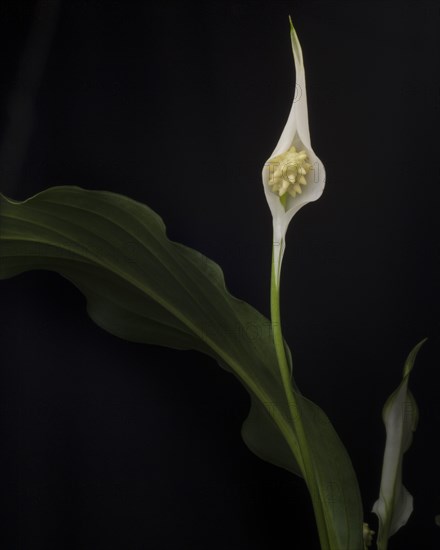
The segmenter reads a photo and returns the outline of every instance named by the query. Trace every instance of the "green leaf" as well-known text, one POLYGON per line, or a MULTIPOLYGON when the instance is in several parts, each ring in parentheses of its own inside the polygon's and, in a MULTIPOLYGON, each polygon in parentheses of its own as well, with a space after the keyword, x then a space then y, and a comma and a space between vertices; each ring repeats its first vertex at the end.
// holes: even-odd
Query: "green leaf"
POLYGON ((418 352, 427 339, 424 339, 415 346, 410 353, 404 365, 403 378, 399 386, 390 396, 385 403, 382 415, 386 430, 386 442, 382 470, 381 482, 379 499, 374 503, 372 511, 377 514, 379 521, 379 529, 377 543, 379 550, 386 550, 389 538, 406 523, 413 510, 413 498, 402 483, 402 469, 403 455, 409 448, 412 442, 413 434, 418 424, 418 408, 415 400, 408 387, 409 378, 418 352))
MULTIPOLYGON (((7 278, 31 269, 45 269, 57 272, 73 283, 86 296, 88 313, 99 326, 118 337, 131 341, 199 351, 210 356, 239 379, 251 396, 251 409, 242 429, 243 439, 251 450, 263 459, 303 476, 302 462, 289 408, 280 378, 269 321, 248 304, 231 296, 226 289, 222 272, 219 266, 198 252, 168 239, 161 218, 147 207, 123 196, 107 192, 83 190, 77 187, 54 187, 23 202, 12 201, 0 195, 0 278, 7 278)), ((333 550, 362 550, 362 509, 357 482, 349 457, 328 419, 320 409, 297 392, 303 421, 307 431, 320 494, 311 496, 323 502, 330 546, 333 550)))

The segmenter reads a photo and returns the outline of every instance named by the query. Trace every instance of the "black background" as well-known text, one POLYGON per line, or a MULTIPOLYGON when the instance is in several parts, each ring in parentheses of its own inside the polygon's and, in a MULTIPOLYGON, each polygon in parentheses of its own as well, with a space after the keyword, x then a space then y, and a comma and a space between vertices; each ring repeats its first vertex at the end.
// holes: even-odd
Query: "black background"
MULTIPOLYGON (((283 270, 282 303, 285 335, 293 351, 295 375, 302 392, 324 408, 347 447, 359 477, 367 521, 377 527, 370 509, 378 494, 384 437, 380 414, 385 399, 399 383, 404 359, 414 344, 427 335, 430 339, 419 355, 410 383, 420 407, 420 425, 404 463, 404 483, 414 496, 415 510, 407 525, 390 540, 390 549, 439 548, 440 532, 433 519, 440 511, 439 390, 439 138, 440 91, 438 59, 440 8, 436 2, 367 1, 211 2, 205 4, 104 1, 64 1, 51 25, 54 2, 0 1, 1 95, 0 190, 10 197, 21 200, 52 185, 73 185, 122 193, 150 205, 165 219, 170 237, 200 250, 222 266, 230 290, 268 315, 271 219, 261 185, 261 167, 274 149, 290 109, 295 83, 287 14, 292 16, 302 44, 306 67, 312 145, 328 171, 324 197, 300 211, 290 226, 283 270)), ((240 439, 240 426, 250 406, 246 392, 211 360, 198 354, 130 344, 101 331, 86 315, 84 298, 66 281, 51 272, 31 272, 0 283, 0 328, 1 496, 4 506, 0 536, 5 549, 260 549, 288 547, 307 550, 318 548, 312 510, 302 481, 252 456, 240 439)))

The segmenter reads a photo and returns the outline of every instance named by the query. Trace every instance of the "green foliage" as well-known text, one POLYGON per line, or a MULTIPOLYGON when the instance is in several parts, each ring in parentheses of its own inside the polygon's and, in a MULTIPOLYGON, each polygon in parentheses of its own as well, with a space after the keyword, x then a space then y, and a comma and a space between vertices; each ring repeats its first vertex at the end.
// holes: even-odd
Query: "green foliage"
MULTIPOLYGON (((107 192, 83 190, 77 187, 54 187, 23 202, 15 202, 0 195, 0 278, 8 278, 28 270, 41 269, 55 271, 73 283, 86 296, 88 314, 99 326, 118 337, 131 341, 199 351, 208 355, 229 371, 244 385, 251 397, 251 409, 242 429, 243 438, 249 449, 263 459, 299 475, 304 474, 298 442, 278 367, 269 320, 246 303, 235 298, 227 291, 220 267, 198 252, 168 239, 161 218, 146 206, 120 195, 107 192)), ((311 497, 321 501, 324 512, 329 548, 336 550, 362 550, 362 509, 356 477, 349 458, 333 427, 321 409, 295 391, 311 454, 319 493, 311 497)))

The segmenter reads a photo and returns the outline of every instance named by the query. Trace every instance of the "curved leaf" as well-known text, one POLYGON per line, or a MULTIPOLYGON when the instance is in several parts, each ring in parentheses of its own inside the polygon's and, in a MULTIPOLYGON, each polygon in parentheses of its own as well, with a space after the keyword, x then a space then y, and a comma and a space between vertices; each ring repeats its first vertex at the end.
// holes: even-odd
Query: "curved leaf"
MULTIPOLYGON (((12 201, 0 195, 0 278, 7 278, 31 269, 46 269, 58 272, 77 286, 86 297, 88 313, 97 324, 114 335, 132 341, 200 351, 214 358, 241 381, 251 396, 251 410, 242 430, 243 438, 250 449, 263 459, 302 476, 301 458, 289 408, 280 378, 269 321, 248 304, 231 296, 226 289, 222 272, 219 266, 198 252, 168 239, 161 218, 146 206, 114 193, 84 190, 77 187, 57 187, 46 190, 23 202, 12 201)), ((329 539, 333 550, 362 550, 362 510, 357 482, 349 457, 325 414, 320 409, 297 392, 304 424, 308 433, 320 493, 311 497, 321 499, 324 504, 329 539)))

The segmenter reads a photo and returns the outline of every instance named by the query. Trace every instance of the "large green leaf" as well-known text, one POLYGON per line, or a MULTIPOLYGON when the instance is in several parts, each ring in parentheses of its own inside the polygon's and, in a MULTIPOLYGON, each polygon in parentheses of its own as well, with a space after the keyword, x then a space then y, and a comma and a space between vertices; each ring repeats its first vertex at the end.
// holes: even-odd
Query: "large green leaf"
MULTIPOLYGON (((226 288, 220 267, 198 252, 168 239, 161 218, 147 207, 121 195, 72 187, 54 187, 23 202, 12 201, 0 195, 0 278, 7 278, 31 269, 44 269, 56 271, 76 285, 87 298, 88 313, 97 324, 114 335, 132 341, 200 351, 214 358, 241 381, 251 396, 251 409, 242 429, 243 439, 251 450, 263 459, 300 475, 305 474, 291 415, 279 374, 269 321, 248 304, 231 296, 226 288)), ((336 550, 362 550, 362 510, 357 482, 349 457, 328 419, 320 409, 297 392, 301 413, 313 459, 319 494, 311 497, 324 508, 327 531, 327 547, 336 550)))

